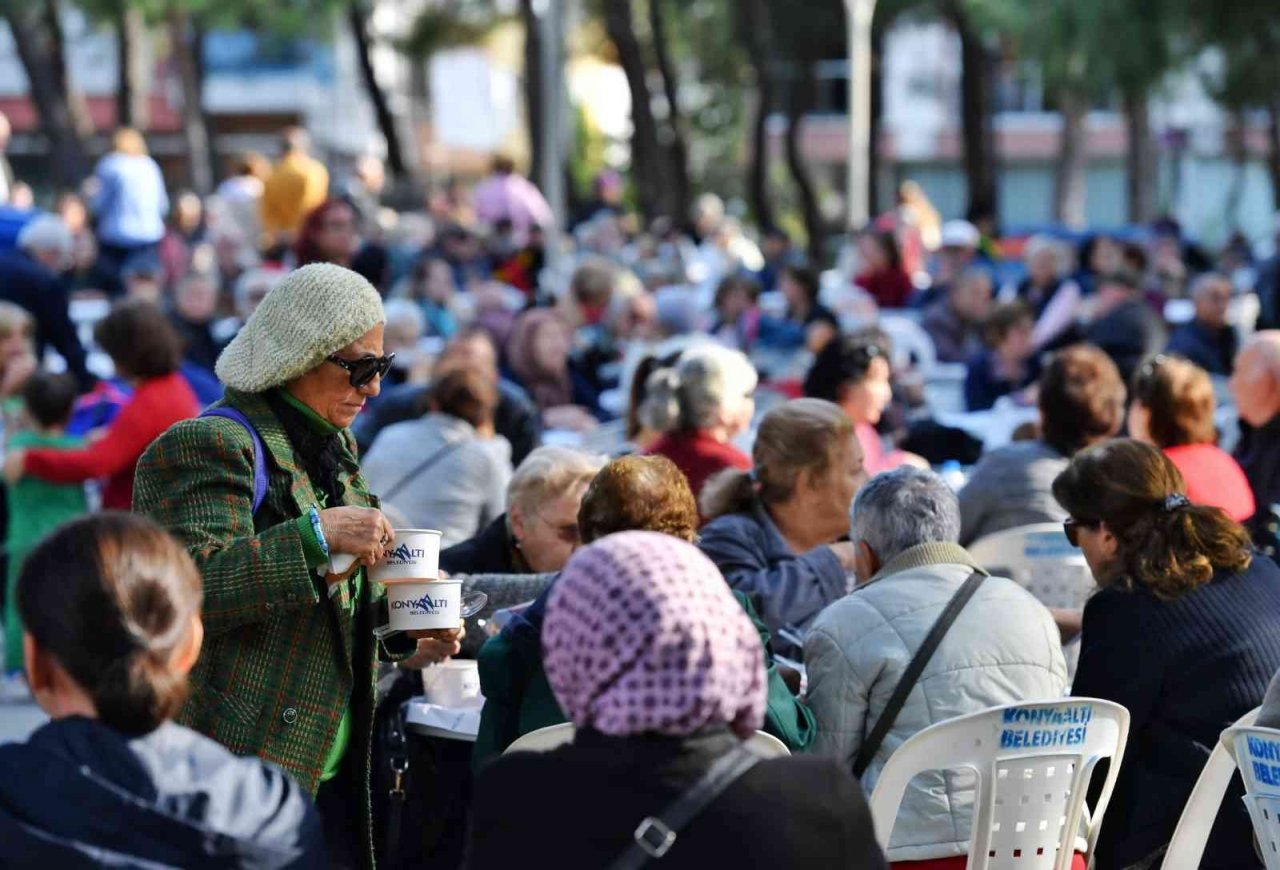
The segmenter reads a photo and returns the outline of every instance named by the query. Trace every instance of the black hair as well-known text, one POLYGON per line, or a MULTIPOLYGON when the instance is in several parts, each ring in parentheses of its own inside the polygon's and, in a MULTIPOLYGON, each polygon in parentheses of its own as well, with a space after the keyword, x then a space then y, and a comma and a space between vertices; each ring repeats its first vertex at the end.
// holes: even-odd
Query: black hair
POLYGON ((78 387, 74 378, 66 374, 40 371, 31 376, 22 391, 22 397, 29 414, 40 427, 47 428, 66 425, 72 415, 74 404, 78 394, 78 387))
POLYGON ((843 389, 860 383, 867 375, 875 358, 883 358, 888 362, 886 349, 866 335, 840 336, 827 343, 819 353, 804 379, 803 390, 806 397, 816 398, 838 403, 843 389))

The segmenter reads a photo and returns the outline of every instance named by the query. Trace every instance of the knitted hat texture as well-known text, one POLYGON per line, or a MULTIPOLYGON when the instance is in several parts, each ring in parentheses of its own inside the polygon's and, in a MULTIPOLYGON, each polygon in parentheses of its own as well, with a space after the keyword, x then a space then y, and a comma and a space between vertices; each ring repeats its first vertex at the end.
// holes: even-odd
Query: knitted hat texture
POLYGON ((225 386, 244 392, 258 393, 283 385, 319 365, 330 355, 352 343, 386 318, 378 291, 366 279, 354 272, 333 264, 318 263, 305 266, 287 275, 267 295, 245 325, 216 361, 216 374, 225 386))

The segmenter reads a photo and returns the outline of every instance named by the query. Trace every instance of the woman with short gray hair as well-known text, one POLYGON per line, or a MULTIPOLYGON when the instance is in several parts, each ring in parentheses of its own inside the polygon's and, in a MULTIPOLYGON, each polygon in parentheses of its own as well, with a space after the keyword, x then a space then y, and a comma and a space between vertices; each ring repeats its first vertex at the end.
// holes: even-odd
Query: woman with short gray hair
POLYGON ((696 498, 709 478, 728 468, 750 471, 752 459, 733 445, 732 440, 750 426, 755 408, 753 394, 758 381, 757 372, 742 352, 707 343, 684 352, 675 367, 658 370, 648 377, 646 399, 640 410, 641 421, 648 427, 665 434, 646 450, 647 454, 667 456, 684 473, 696 498))

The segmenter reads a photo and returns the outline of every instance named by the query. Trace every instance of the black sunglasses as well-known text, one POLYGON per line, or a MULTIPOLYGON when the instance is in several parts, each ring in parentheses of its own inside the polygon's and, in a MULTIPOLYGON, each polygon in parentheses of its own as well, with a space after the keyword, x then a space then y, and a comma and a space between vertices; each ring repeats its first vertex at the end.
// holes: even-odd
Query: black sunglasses
POLYGON ((1072 518, 1068 518, 1063 523, 1063 527, 1064 533, 1070 544, 1074 547, 1079 548, 1079 528, 1096 528, 1101 525, 1101 521, 1097 520, 1079 520, 1072 518))
POLYGON ((362 388, 377 378, 385 377, 391 368, 395 353, 380 357, 368 356, 352 361, 343 359, 335 354, 325 357, 327 361, 336 365, 349 373, 349 381, 352 387, 358 389, 362 388))

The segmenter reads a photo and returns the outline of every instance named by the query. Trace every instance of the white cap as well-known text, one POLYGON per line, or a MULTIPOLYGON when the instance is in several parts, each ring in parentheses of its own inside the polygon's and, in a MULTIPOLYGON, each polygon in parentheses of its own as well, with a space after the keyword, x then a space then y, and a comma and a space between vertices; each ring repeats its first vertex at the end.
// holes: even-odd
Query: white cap
POLYGON ((941 246, 946 247, 977 248, 981 240, 980 231, 969 221, 955 218, 944 223, 941 229, 941 246))
POLYGON ((41 214, 30 221, 20 230, 16 242, 20 249, 30 251, 55 251, 64 257, 70 257, 73 247, 73 239, 69 229, 61 218, 51 214, 41 214))

